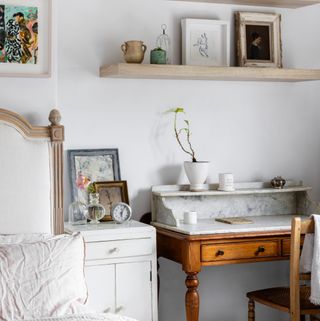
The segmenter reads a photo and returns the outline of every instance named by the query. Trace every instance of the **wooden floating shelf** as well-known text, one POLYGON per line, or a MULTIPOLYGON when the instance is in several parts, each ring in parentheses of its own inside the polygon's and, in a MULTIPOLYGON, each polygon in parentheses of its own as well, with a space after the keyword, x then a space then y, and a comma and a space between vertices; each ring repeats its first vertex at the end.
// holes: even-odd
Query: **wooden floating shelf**
POLYGON ((301 69, 258 68, 244 67, 215 67, 197 66, 175 65, 162 65, 140 64, 134 64, 118 63, 120 64, 107 65, 100 68, 100 77, 105 78, 123 78, 146 79, 165 79, 188 80, 212 80, 235 81, 247 81, 292 82, 296 82, 320 80, 320 69, 315 70, 301 69))
MULTIPOLYGON (((319 0, 180 0, 178 1, 200 2, 208 2, 212 3, 229 4, 241 5, 262 6, 280 7, 287 8, 298 8, 312 5, 319 4, 320 2, 319 0)), ((176 1, 178 0, 173 0, 176 1)))

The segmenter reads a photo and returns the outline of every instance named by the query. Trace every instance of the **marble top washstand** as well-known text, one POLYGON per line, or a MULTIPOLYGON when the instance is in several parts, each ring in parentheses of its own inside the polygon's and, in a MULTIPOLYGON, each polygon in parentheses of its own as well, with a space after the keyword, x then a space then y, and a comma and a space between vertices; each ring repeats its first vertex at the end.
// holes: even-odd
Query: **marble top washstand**
MULTIPOLYGON (((153 225, 184 234, 189 235, 221 234, 234 233, 266 232, 273 231, 287 231, 291 229, 291 219, 297 215, 271 215, 267 216, 246 217, 254 223, 248 224, 229 224, 218 222, 213 219, 200 219, 196 225, 189 225, 182 222, 178 227, 171 226, 164 224, 153 222, 153 225)), ((307 216, 299 216, 303 219, 309 218, 307 216)))
POLYGON ((308 192, 312 188, 304 186, 302 182, 289 181, 283 189, 273 189, 268 182, 242 183, 235 184, 235 191, 231 192, 222 192, 217 190, 218 186, 215 184, 206 186, 207 190, 200 192, 190 192, 187 185, 154 186, 152 190, 152 225, 189 235, 236 233, 271 231, 282 231, 289 230, 291 226, 291 218, 296 215, 306 217, 310 214, 311 203, 308 196, 308 192), (215 221, 215 218, 224 218, 227 217, 243 217, 248 218, 253 222, 250 224, 228 224, 215 221), (198 214, 198 225, 188 225, 183 223, 183 213, 186 211, 196 211, 198 214))

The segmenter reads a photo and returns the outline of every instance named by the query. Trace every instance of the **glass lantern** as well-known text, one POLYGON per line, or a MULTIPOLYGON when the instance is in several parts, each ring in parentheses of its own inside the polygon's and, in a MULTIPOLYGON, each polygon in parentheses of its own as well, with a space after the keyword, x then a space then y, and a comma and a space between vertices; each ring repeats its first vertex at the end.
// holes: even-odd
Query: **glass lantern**
POLYGON ((172 60, 171 55, 171 41, 169 37, 166 33, 167 26, 168 25, 165 24, 161 25, 162 33, 162 34, 157 37, 157 39, 156 44, 157 48, 161 48, 162 50, 166 51, 166 62, 167 64, 171 64, 172 60))
POLYGON ((106 212, 104 206, 99 203, 99 193, 90 193, 89 196, 89 204, 87 207, 87 217, 90 221, 90 224, 97 224, 101 223, 98 221, 100 220, 105 216, 106 212))
POLYGON ((74 202, 69 205, 69 215, 68 220, 69 218, 69 224, 74 225, 83 225, 87 223, 87 205, 78 200, 74 202))

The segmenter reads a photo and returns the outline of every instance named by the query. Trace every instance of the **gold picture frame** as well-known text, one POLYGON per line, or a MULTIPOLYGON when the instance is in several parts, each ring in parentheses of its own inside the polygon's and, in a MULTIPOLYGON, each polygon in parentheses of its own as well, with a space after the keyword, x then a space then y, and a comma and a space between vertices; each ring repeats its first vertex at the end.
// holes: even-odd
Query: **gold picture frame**
POLYGON ((282 53, 281 30, 281 14, 272 13, 240 12, 235 12, 236 34, 237 62, 239 67, 261 67, 282 68, 282 53))
POLYGON ((123 202, 129 205, 129 199, 128 192, 127 181, 107 181, 105 182, 95 182, 94 187, 97 193, 99 193, 100 200, 100 204, 104 206, 106 211, 106 215, 102 219, 101 221, 112 221, 111 212, 112 207, 119 202, 123 202))

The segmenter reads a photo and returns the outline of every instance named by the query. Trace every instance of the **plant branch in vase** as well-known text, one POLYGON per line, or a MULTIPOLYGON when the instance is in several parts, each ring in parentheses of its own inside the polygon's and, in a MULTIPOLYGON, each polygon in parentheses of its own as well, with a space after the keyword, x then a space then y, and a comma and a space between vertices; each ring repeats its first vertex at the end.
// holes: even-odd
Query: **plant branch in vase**
POLYGON ((171 109, 166 112, 174 114, 174 131, 176 139, 180 147, 184 153, 191 157, 191 161, 184 162, 185 171, 190 183, 190 190, 196 192, 205 190, 204 185, 208 175, 209 165, 209 161, 198 161, 195 155, 195 151, 191 142, 191 138, 190 121, 186 119, 183 120, 183 127, 180 128, 178 125, 178 119, 179 115, 186 115, 184 108, 180 107, 171 109), (182 140, 185 139, 185 142, 182 140))
POLYGON ((76 200, 69 205, 69 223, 73 225, 79 225, 86 224, 87 222, 87 208, 86 204, 81 201, 79 195, 79 191, 84 191, 90 183, 90 179, 83 175, 82 172, 79 172, 77 177, 75 183, 77 187, 78 191, 76 198, 76 200))

